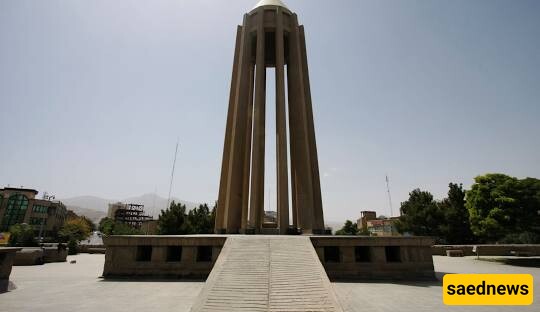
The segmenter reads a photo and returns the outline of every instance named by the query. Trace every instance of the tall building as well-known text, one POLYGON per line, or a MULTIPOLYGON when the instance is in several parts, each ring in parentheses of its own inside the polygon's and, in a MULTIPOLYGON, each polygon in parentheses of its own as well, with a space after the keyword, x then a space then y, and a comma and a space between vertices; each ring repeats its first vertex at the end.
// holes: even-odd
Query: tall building
POLYGON ((45 237, 48 236, 55 236, 66 220, 67 210, 62 202, 46 199, 39 199, 35 198, 39 191, 33 189, 15 188, 7 187, 0 190, 0 232, 7 232, 12 225, 26 223, 33 226, 36 236, 40 234, 45 237))
POLYGON ((317 153, 308 69, 304 27, 298 23, 297 15, 290 10, 280 0, 262 0, 244 17, 243 24, 237 30, 228 113, 227 118, 220 184, 215 229, 217 233, 262 233, 264 213, 264 201, 266 81, 266 68, 275 68, 276 104, 277 215, 277 227, 280 234, 285 234, 289 231, 307 233, 324 233, 324 223, 317 153), (292 189, 292 216, 289 216, 289 181, 292 189), (291 165, 288 169, 288 155, 289 151, 291 165))
POLYGON ((107 216, 117 222, 126 224, 134 228, 141 228, 144 222, 150 221, 153 218, 145 214, 144 205, 136 204, 127 204, 120 202, 115 203, 110 203, 107 216))
POLYGON ((399 219, 398 217, 392 218, 380 217, 378 218, 375 211, 361 211, 361 218, 357 220, 357 228, 363 232, 368 233, 372 236, 398 236, 400 235, 396 227, 396 223, 399 219))
POLYGON ((365 232, 367 231, 367 221, 376 219, 377 218, 376 213, 375 211, 361 211, 361 218, 357 220, 357 226, 358 230, 361 230, 365 232))

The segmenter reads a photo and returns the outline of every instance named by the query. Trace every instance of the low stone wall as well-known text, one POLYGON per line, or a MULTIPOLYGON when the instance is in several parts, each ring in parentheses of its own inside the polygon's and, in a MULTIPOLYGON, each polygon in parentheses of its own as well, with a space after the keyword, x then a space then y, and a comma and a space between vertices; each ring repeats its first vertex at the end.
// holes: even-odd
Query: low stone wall
POLYGON ((43 259, 45 263, 58 262, 65 262, 67 258, 68 253, 68 249, 66 248, 58 248, 58 246, 54 247, 42 247, 43 251, 43 259))
POLYGON ((86 251, 86 253, 93 254, 105 254, 106 252, 106 248, 88 248, 86 251))
MULTIPOLYGON (((394 279, 420 280, 435 278, 431 251, 432 239, 418 237, 372 237, 350 236, 310 236, 311 241, 329 277, 334 280, 343 279, 394 279)), ((103 276, 107 278, 127 276, 189 278, 207 278, 227 238, 227 235, 187 235, 185 236, 112 236, 104 238, 106 249, 103 276)))
POLYGON ((24 247, 19 251, 17 251, 15 256, 14 265, 18 266, 31 265, 40 265, 44 263, 43 249, 40 247, 24 247))
POLYGON ((21 250, 21 248, 0 247, 0 293, 4 292, 8 290, 9 282, 9 277, 11 273, 15 257, 17 251, 21 250))
POLYGON ((437 255, 446 256, 446 250, 461 250, 465 256, 475 256, 478 254, 472 250, 476 246, 477 250, 479 256, 512 256, 517 254, 520 255, 540 256, 540 245, 514 244, 492 244, 492 245, 434 245, 431 249, 433 255, 437 255))
POLYGON ((103 277, 107 278, 128 276, 153 277, 196 278, 205 278, 209 275, 226 239, 224 235, 188 235, 184 236, 116 236, 104 237, 104 243, 106 247, 103 277))
POLYGON ((94 251, 99 250, 101 250, 104 251, 99 253, 104 253, 105 247, 104 245, 96 245, 80 244, 78 247, 79 254, 80 253, 97 253, 94 251))
POLYGON ((311 240, 328 275, 331 280, 368 280, 372 279, 411 280, 430 280, 435 278, 431 247, 433 243, 432 239, 421 237, 385 237, 351 236, 313 236, 311 240))

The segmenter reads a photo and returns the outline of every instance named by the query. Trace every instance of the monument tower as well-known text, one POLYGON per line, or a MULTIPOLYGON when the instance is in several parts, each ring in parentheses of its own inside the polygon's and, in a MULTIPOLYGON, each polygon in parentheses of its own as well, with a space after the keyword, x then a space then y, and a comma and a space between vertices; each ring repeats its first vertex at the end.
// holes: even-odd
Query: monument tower
POLYGON ((324 225, 319 172, 308 70, 304 29, 298 22, 297 15, 289 10, 280 0, 262 0, 248 13, 244 15, 243 24, 237 28, 236 42, 222 164, 215 228, 216 233, 261 233, 263 228, 264 204, 266 81, 266 68, 275 67, 276 113, 277 208, 277 226, 280 234, 288 234, 290 227, 295 232, 319 234, 324 231, 324 225), (292 216, 289 215, 289 169, 291 188, 292 216), (290 150, 290 169, 288 165, 288 154, 290 150), (287 128, 287 109, 288 113, 288 133, 287 128))

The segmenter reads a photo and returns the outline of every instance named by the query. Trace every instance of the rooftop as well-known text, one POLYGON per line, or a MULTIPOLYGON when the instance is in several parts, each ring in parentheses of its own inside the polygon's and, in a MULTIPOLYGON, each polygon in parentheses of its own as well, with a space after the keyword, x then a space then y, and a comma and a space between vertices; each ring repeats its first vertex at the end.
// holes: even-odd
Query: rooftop
POLYGON ((31 192, 35 194, 38 194, 38 191, 34 189, 24 188, 6 187, 2 188, 4 189, 0 189, 0 191, 4 190, 5 191, 10 191, 27 192, 31 192))

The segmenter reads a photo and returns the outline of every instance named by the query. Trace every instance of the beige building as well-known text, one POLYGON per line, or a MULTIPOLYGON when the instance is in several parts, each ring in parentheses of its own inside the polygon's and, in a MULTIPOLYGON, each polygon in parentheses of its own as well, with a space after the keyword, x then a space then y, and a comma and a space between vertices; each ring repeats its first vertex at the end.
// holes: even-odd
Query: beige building
POLYGON ((361 217, 357 221, 357 226, 358 230, 365 232, 369 232, 370 236, 400 236, 396 228, 395 223, 398 218, 377 218, 377 215, 375 211, 361 211, 361 217))
POLYGON ((367 221, 376 219, 377 218, 376 213, 375 211, 361 211, 361 218, 357 220, 357 229, 365 232, 367 231, 367 221))
POLYGON ((371 236, 398 236, 400 235, 397 230, 395 224, 396 218, 390 218, 388 219, 379 219, 371 220, 367 221, 367 229, 371 236))
POLYGON ((39 191, 33 189, 15 188, 7 187, 0 190, 0 232, 7 232, 12 225, 26 223, 33 226, 37 237, 41 233, 42 237, 50 236, 55 236, 66 220, 67 210, 63 203, 47 199, 39 199, 35 198, 39 191))

